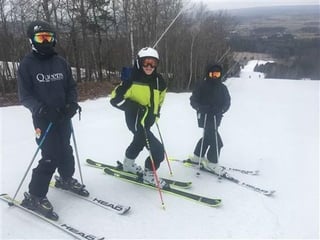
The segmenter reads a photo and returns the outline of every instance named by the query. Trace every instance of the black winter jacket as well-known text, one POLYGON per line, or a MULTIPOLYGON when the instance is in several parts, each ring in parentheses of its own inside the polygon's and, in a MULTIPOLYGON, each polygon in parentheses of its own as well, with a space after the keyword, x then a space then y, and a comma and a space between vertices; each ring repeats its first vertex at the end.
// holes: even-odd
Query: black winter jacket
POLYGON ((73 78, 69 64, 61 57, 56 54, 50 57, 44 58, 40 56, 35 52, 31 52, 22 59, 18 69, 18 90, 20 102, 31 111, 34 116, 42 105, 46 105, 50 107, 60 108, 64 107, 67 103, 77 102, 77 96, 76 83, 73 78))
POLYGON ((223 115, 229 108, 231 103, 230 95, 228 90, 226 86, 219 80, 206 79, 200 82, 196 87, 192 93, 190 100, 191 105, 197 112, 199 127, 203 127, 205 112, 207 115, 207 122, 213 122, 214 116, 216 116, 217 126, 219 126, 223 115), (207 111, 203 111, 204 108, 207 111))

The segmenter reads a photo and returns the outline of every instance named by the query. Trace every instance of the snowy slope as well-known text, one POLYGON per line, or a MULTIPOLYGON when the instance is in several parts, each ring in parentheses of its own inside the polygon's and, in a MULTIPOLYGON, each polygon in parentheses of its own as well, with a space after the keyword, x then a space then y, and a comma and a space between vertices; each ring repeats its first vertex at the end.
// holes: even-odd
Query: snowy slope
MULTIPOLYGON (((86 166, 84 160, 88 157, 111 164, 118 160, 122 160, 124 152, 132 137, 125 125, 123 113, 110 105, 108 97, 81 103, 83 112, 81 121, 73 120, 85 183, 92 194, 107 200, 112 200, 132 207, 131 212, 123 217, 52 189, 49 191, 48 197, 63 220, 85 231, 111 239, 121 239, 198 238, 293 238, 314 239, 319 238, 319 81, 276 80, 263 78, 263 74, 251 72, 257 61, 251 61, 243 70, 240 78, 231 78, 226 82, 232 97, 232 107, 225 115, 220 130, 224 143, 220 161, 224 165, 248 169, 260 169, 260 176, 248 176, 234 173, 235 176, 254 185, 277 191, 274 197, 268 197, 223 180, 219 182, 215 176, 202 173, 200 177, 196 177, 194 169, 187 168, 176 162, 170 162, 176 179, 193 181, 193 187, 188 191, 223 199, 223 205, 219 208, 212 208, 166 194, 164 196, 166 210, 162 210, 159 195, 156 191, 128 183, 105 175, 99 170, 86 166)), ((21 106, 0 108, 0 123, 1 149, 0 162, 0 193, 6 192, 14 194, 36 149, 30 113, 21 106)), ((168 93, 159 124, 168 155, 179 158, 184 158, 193 152, 194 145, 203 132, 197 127, 195 115, 189 104, 190 93, 168 93)), ((0 202, 1 239, 70 239, 70 236, 27 214, 14 207, 10 208, 4 203, 0 202)), ((167 165, 164 161, 158 171, 161 176, 170 177, 167 165)), ((27 188, 31 171, 19 192, 18 199, 22 199, 22 194, 27 188)), ((147 154, 145 150, 136 162, 142 164, 147 154)))

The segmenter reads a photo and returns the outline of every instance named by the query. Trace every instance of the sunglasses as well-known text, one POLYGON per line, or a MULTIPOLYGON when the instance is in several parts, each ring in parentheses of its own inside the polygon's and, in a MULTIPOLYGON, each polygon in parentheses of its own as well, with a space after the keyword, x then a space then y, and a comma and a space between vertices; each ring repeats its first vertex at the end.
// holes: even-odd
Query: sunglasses
POLYGON ((217 71, 213 71, 215 72, 209 72, 209 77, 212 78, 219 78, 221 76, 221 72, 217 71))
POLYGON ((143 59, 142 65, 143 67, 147 67, 150 66, 152 68, 156 68, 158 63, 158 61, 156 59, 152 58, 147 58, 143 59))
POLYGON ((35 34, 33 40, 37 43, 41 43, 48 42, 50 43, 54 41, 54 33, 46 32, 40 32, 35 34))

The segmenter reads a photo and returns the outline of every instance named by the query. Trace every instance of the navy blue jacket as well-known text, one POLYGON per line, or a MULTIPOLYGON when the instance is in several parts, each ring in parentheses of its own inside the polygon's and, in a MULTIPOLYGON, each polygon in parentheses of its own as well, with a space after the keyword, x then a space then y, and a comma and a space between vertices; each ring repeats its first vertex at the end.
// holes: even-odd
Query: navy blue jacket
POLYGON ((211 109, 207 113, 207 122, 213 122, 214 116, 216 116, 217 126, 219 126, 224 113, 228 111, 231 103, 230 95, 228 90, 226 86, 218 79, 214 80, 208 79, 203 80, 205 81, 200 81, 196 87, 193 91, 190 99, 190 103, 193 108, 197 111, 198 121, 199 127, 203 127, 205 113, 201 112, 201 108, 205 107, 211 109))
POLYGON ((43 105, 56 108, 62 108, 68 103, 77 102, 77 96, 76 83, 72 76, 71 68, 64 58, 55 54, 48 58, 42 58, 34 52, 31 52, 22 59, 18 69, 18 90, 20 102, 31 111, 33 116, 37 113, 38 109, 43 105))

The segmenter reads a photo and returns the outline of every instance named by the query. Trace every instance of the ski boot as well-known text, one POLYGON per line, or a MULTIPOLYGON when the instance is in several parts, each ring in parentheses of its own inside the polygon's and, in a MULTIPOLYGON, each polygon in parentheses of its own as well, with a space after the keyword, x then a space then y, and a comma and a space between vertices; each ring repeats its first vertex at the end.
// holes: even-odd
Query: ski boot
MULTIPOLYGON (((152 170, 151 172, 149 169, 145 169, 143 176, 143 183, 144 183, 157 187, 157 185, 155 177, 152 170)), ((159 179, 159 185, 161 189, 165 188, 169 188, 170 187, 168 183, 164 180, 160 178, 159 179)))
POLYGON ((57 176, 55 176, 55 186, 56 188, 60 188, 65 190, 70 191, 74 193, 82 196, 87 197, 89 196, 89 192, 85 189, 85 185, 81 184, 75 179, 71 177, 67 179, 62 179, 61 177, 57 176))
POLYGON ((203 167, 204 168, 208 171, 212 172, 219 176, 224 176, 222 175, 226 174, 226 172, 225 167, 221 166, 217 163, 213 163, 208 161, 202 161, 201 163, 203 167))
POLYGON ((123 171, 132 173, 137 175, 141 175, 143 174, 143 170, 141 166, 140 166, 135 163, 135 159, 132 159, 125 157, 123 163, 123 171))
POLYGON ((198 156, 194 154, 194 155, 188 158, 187 161, 188 159, 191 163, 198 164, 199 164, 199 161, 201 161, 201 158, 198 156))
POLYGON ((47 198, 48 197, 43 197, 43 198, 35 196, 26 192, 25 191, 23 201, 21 202, 21 206, 22 206, 41 215, 54 221, 57 221, 59 217, 53 210, 53 206, 52 205, 47 198))

